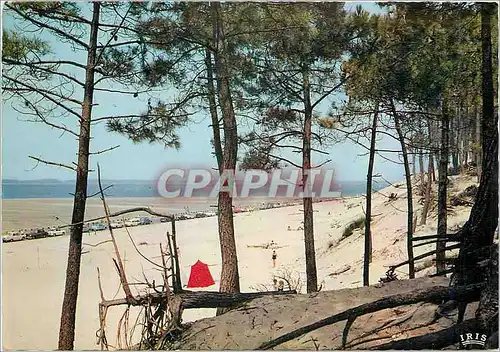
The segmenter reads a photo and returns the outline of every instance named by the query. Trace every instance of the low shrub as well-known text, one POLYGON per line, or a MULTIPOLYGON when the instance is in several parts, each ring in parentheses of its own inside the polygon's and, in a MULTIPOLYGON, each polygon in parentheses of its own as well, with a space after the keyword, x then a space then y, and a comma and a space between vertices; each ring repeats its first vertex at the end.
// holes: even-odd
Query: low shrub
POLYGON ((363 215, 353 221, 346 226, 343 231, 341 239, 342 240, 352 235, 353 231, 357 229, 364 229, 365 225, 365 216, 363 215))

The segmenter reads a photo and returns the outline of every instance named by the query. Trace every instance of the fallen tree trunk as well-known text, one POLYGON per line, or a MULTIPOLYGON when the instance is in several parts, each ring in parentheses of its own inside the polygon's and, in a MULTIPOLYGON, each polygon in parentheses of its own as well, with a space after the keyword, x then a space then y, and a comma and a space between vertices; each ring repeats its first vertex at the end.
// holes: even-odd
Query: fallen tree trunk
POLYGON ((434 287, 391 296, 361 305, 347 310, 303 327, 264 343, 257 347, 258 350, 266 350, 274 347, 322 327, 336 323, 345 320, 352 320, 360 316, 385 309, 422 302, 439 302, 445 299, 449 299, 459 301, 467 301, 471 302, 479 299, 480 292, 484 285, 479 284, 463 287, 459 287, 451 288, 446 286, 434 287))
MULTIPOLYGON (((415 257, 413 261, 419 260, 438 253, 460 248, 461 244, 455 244, 443 248, 439 250, 435 250, 427 252, 415 257)), ((389 271, 393 271, 397 268, 407 264, 409 263, 408 259, 407 261, 405 261, 395 265, 389 266, 389 271)))
MULTIPOLYGON (((208 291, 196 291, 198 292, 183 291, 183 293, 172 295, 171 297, 181 301, 181 306, 183 309, 198 308, 216 308, 221 307, 225 308, 240 304, 253 299, 271 295, 278 295, 297 294, 296 290, 291 290, 289 291, 274 291, 262 292, 240 293, 227 293, 208 291)), ((111 300, 106 300, 101 303, 102 306, 107 307, 122 305, 130 305, 137 306, 147 304, 148 302, 152 304, 159 304, 167 298, 167 292, 163 292, 159 293, 151 293, 146 295, 134 296, 134 302, 129 302, 126 298, 111 300)))
POLYGON ((438 238, 438 239, 426 242, 424 242, 417 244, 413 245, 414 248, 436 243, 440 241, 453 242, 460 242, 457 240, 453 240, 438 238))
POLYGON ((445 239, 451 241, 459 242, 462 238, 456 234, 448 234, 444 236, 439 236, 435 234, 433 235, 429 235, 414 237, 413 240, 414 242, 417 241, 433 239, 445 239))

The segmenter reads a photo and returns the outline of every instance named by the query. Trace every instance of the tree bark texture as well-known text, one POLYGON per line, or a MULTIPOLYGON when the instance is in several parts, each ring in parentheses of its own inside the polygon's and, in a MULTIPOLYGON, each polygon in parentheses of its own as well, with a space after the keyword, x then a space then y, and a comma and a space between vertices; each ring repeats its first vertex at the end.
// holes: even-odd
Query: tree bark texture
POLYGON ((407 249, 409 269, 409 278, 412 279, 415 277, 413 247, 413 199, 411 177, 409 166, 409 162, 408 157, 407 150, 404 138, 404 135, 402 131, 400 119, 397 113, 393 102, 391 102, 393 112, 395 121, 395 125, 398 136, 401 146, 402 150, 405 173, 407 192, 407 209, 408 213, 407 218, 407 249))
POLYGON ((494 236, 498 223, 498 132, 497 127, 498 117, 493 108, 494 95, 493 82, 493 73, 491 59, 491 16, 497 5, 490 3, 481 3, 481 10, 483 63, 482 78, 483 82, 482 89, 483 102, 482 131, 483 155, 481 180, 471 212, 469 219, 459 232, 463 240, 455 265, 455 270, 452 282, 456 287, 464 283, 486 282, 486 288, 482 293, 480 303, 476 315, 481 331, 489 335, 498 334, 498 245, 494 243, 494 236))
POLYGON ((372 190, 373 172, 375 155, 376 141, 376 134, 378 118, 378 103, 373 118, 371 130, 370 150, 366 188, 366 205, 365 228, 364 255, 363 278, 363 286, 369 286, 369 269, 372 249, 371 228, 371 210, 372 190))
POLYGON ((211 119, 212 124, 213 138, 214 149, 218 167, 219 171, 222 170, 223 156, 220 133, 219 117, 218 116, 216 100, 216 94, 214 82, 212 56, 210 50, 206 48, 205 53, 205 62, 207 74, 207 97, 211 119))
MULTIPOLYGON (((210 4, 213 24, 214 40, 216 48, 214 55, 219 103, 221 107, 224 134, 223 167, 221 172, 227 170, 233 174, 236 166, 237 150, 237 126, 230 88, 230 71, 228 67, 226 55, 226 48, 227 44, 225 38, 223 14, 221 10, 221 3, 214 2, 210 4)), ((222 268, 220 286, 220 292, 229 292, 231 293, 240 291, 237 255, 234 231, 232 200, 231 194, 227 192, 220 192, 218 196, 218 222, 221 252, 222 262, 222 268)), ((230 181, 227 185, 232 188, 233 183, 230 181)))
MULTIPOLYGON (((307 293, 317 292, 317 275, 314 240, 313 215, 313 201, 311 196, 305 196, 303 199, 304 221, 304 236, 306 267, 306 271, 307 293)), ((302 170, 303 174, 302 183, 304 190, 309 192, 312 190, 308 186, 308 173, 311 169, 311 139, 312 117, 313 112, 311 103, 309 73, 306 67, 303 70, 303 84, 304 106, 305 113, 303 142, 302 153, 302 170)))
MULTIPOLYGON (((443 237, 447 234, 447 177, 449 154, 449 120, 448 101, 446 97, 442 100, 441 142, 441 148, 439 164, 439 170, 438 175, 439 179, 438 184, 438 220, 437 235, 443 237)), ((437 273, 441 272, 445 270, 445 265, 444 261, 445 255, 444 251, 436 254, 436 267, 437 273)), ((446 241, 439 241, 436 245, 436 250, 440 250, 446 246, 446 241)))
POLYGON ((479 109, 476 108, 475 113, 475 149, 475 155, 477 175, 477 182, 481 182, 482 166, 483 155, 482 148, 482 140, 481 133, 482 117, 480 113, 479 114, 479 109))
POLYGON ((65 288, 61 315, 58 348, 61 350, 73 350, 74 346, 76 313, 79 283, 80 269, 82 250, 82 234, 87 195, 87 189, 89 162, 89 155, 90 133, 93 101, 94 87, 94 76, 96 60, 98 31, 99 27, 100 8, 101 4, 98 2, 94 2, 92 19, 90 31, 89 47, 87 55, 87 62, 85 78, 84 95, 78 143, 78 156, 76 176, 75 194, 73 203, 72 224, 70 232, 65 288))
MULTIPOLYGON (((229 308, 250 300, 266 296, 276 295, 277 296, 281 295, 296 294, 295 290, 290 291, 274 291, 262 292, 240 293, 228 293, 205 291, 199 291, 195 292, 189 291, 184 291, 179 294, 175 294, 170 297, 175 297, 181 301, 181 308, 186 309, 211 308, 220 308, 218 307, 229 308)), ((167 292, 163 292, 159 293, 152 293, 145 295, 135 296, 132 305, 136 306, 148 304, 161 304, 167 297, 167 292)), ((122 305, 126 305, 130 303, 127 299, 120 299, 108 300, 101 303, 103 306, 108 307, 122 305)))

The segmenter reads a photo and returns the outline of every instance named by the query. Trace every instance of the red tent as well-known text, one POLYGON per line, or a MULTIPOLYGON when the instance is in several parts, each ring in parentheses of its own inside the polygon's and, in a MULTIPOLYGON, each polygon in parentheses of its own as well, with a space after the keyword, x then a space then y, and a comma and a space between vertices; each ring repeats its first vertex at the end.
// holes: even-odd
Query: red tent
POLYGON ((203 287, 207 287, 215 284, 212 276, 209 270, 208 265, 198 260, 195 264, 191 266, 191 271, 187 287, 190 288, 203 287))

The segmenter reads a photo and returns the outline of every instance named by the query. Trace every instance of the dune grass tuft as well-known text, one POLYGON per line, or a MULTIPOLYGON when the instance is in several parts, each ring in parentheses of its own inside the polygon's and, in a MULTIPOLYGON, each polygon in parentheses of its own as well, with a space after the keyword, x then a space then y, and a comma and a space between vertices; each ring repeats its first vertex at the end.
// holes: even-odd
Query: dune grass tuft
POLYGON ((365 217, 364 215, 359 217, 350 223, 344 228, 341 239, 342 240, 352 235, 353 231, 357 229, 363 229, 365 226, 365 217))

